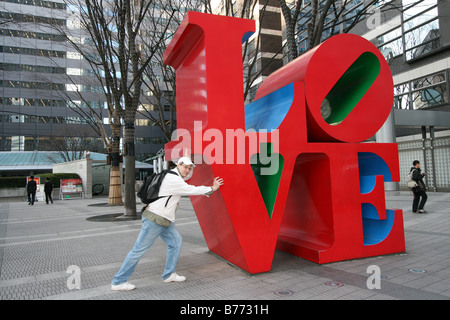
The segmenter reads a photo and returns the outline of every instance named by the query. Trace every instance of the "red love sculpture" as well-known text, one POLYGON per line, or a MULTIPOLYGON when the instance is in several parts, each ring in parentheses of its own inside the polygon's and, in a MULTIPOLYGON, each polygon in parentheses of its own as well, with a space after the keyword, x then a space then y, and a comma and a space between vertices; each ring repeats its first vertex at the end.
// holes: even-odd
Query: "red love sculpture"
POLYGON ((175 160, 187 152, 193 156, 196 167, 190 182, 195 185, 210 185, 215 175, 224 178, 225 186, 208 198, 194 195, 191 199, 209 250, 247 272, 254 273, 269 271, 276 248, 318 263, 323 263, 400 252, 405 250, 402 210, 386 210, 384 194, 384 181, 400 181, 397 144, 360 143, 376 133, 388 116, 392 106, 393 86, 391 73, 382 55, 370 42, 358 36, 347 34, 335 36, 275 72, 262 83, 252 104, 244 106, 243 89, 242 44, 255 29, 254 21, 189 11, 164 54, 164 63, 172 66, 176 72, 177 108, 177 129, 174 139, 165 146, 166 160, 175 160))

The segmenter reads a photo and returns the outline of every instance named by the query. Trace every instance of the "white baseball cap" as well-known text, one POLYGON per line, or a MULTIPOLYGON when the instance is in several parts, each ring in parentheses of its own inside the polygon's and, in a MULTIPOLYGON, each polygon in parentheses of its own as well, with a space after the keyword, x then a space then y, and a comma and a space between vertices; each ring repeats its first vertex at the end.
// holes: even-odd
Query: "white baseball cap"
POLYGON ((189 157, 184 156, 180 158, 177 162, 177 164, 182 164, 182 163, 186 165, 193 165, 191 166, 195 167, 195 165, 191 160, 189 157))

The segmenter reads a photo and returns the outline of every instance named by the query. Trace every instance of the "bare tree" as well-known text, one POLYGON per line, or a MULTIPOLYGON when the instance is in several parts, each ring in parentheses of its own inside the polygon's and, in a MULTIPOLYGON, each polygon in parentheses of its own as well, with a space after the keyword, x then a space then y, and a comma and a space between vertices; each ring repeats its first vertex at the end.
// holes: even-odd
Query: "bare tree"
MULTIPOLYGON (((156 50, 150 47, 144 53, 141 37, 141 29, 145 20, 151 12, 152 8, 158 7, 156 0, 143 0, 139 1, 115 0, 104 1, 98 0, 66 0, 73 10, 71 18, 75 21, 74 25, 79 27, 91 41, 90 45, 75 43, 70 31, 60 28, 60 32, 65 33, 70 44, 90 65, 105 96, 112 135, 109 139, 104 130, 99 124, 101 117, 91 109, 87 112, 80 111, 88 118, 92 119, 92 124, 96 125, 104 140, 110 154, 112 166, 118 168, 121 121, 123 121, 123 155, 125 159, 125 215, 136 215, 136 201, 134 185, 135 177, 134 125, 137 111, 140 102, 143 72, 151 60, 156 50)), ((170 24, 171 17, 167 20, 170 24)), ((162 35, 159 40, 163 41, 162 35)))
POLYGON ((141 107, 138 113, 150 120, 152 125, 160 128, 166 142, 170 141, 172 132, 175 128, 176 90, 175 71, 169 66, 163 65, 163 55, 170 40, 183 19, 185 9, 191 5, 191 0, 180 0, 178 1, 161 1, 158 6, 153 7, 149 16, 143 23, 144 27, 141 31, 142 51, 144 56, 152 56, 151 60, 146 66, 143 71, 143 86, 142 88, 144 93, 141 97, 141 107))
MULTIPOLYGON (((218 13, 213 11, 211 0, 179 0, 177 1, 161 1, 157 11, 152 11, 149 16, 153 17, 144 21, 145 28, 142 28, 141 33, 144 55, 148 56, 147 50, 155 50, 152 59, 144 70, 143 85, 144 93, 141 97, 141 107, 138 113, 150 120, 152 124, 160 128, 166 141, 170 141, 172 133, 176 126, 175 118, 176 106, 176 82, 175 73, 172 67, 163 64, 163 56, 167 45, 183 19, 186 12, 191 10, 209 13, 218 13), (167 24, 167 17, 171 17, 171 22, 167 24)), ((260 51, 260 33, 267 6, 269 0, 248 0, 238 1, 224 0, 224 10, 218 14, 249 19, 259 19, 259 26, 251 46, 249 40, 243 44, 244 88, 244 99, 249 97, 250 91, 256 80, 270 65, 277 55, 282 53, 282 48, 271 56, 270 61, 261 68, 256 68, 260 51), (259 8, 259 15, 255 16, 255 8, 259 8)))
POLYGON ((48 149, 54 151, 58 151, 59 158, 54 160, 54 154, 47 154, 48 158, 54 162, 59 163, 61 159, 66 162, 83 159, 86 151, 99 152, 104 151, 104 144, 92 137, 92 133, 87 130, 78 131, 74 132, 72 128, 65 127, 62 131, 61 137, 56 137, 50 140, 47 146, 48 149))
MULTIPOLYGON (((100 3, 89 1, 67 0, 66 3, 68 7, 67 26, 56 25, 52 26, 67 39, 69 48, 73 49, 85 65, 86 69, 90 69, 92 77, 90 85, 101 88, 106 104, 108 124, 103 123, 105 116, 102 108, 93 108, 85 98, 82 88, 87 84, 88 77, 84 76, 81 84, 80 77, 67 75, 67 90, 60 92, 61 96, 67 100, 70 107, 74 111, 89 124, 104 142, 111 163, 110 178, 109 205, 123 205, 121 183, 114 182, 120 175, 120 151, 121 121, 123 114, 123 110, 120 106, 121 98, 121 91, 113 80, 110 72, 115 72, 117 62, 109 48, 115 42, 114 25, 114 15, 99 16, 92 12, 102 11, 103 7, 100 3), (84 38, 91 39, 86 43, 80 40, 84 38), (84 104, 88 108, 83 108, 78 104, 84 104)), ((111 5, 108 1, 105 5, 111 5)))

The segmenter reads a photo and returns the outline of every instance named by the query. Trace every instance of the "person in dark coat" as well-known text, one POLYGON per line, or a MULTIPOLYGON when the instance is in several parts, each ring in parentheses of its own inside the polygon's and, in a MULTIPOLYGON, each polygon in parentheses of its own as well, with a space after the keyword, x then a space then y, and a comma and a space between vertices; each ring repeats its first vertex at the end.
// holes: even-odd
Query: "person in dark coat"
POLYGON ((412 209, 413 213, 427 213, 424 209, 425 204, 427 200, 426 187, 423 179, 426 174, 425 172, 421 173, 420 163, 417 159, 413 161, 413 166, 409 172, 413 171, 412 178, 417 183, 417 187, 412 189, 414 196, 413 204, 412 209))
POLYGON ((49 199, 53 205, 52 193, 53 191, 53 185, 49 178, 46 178, 46 182, 44 186, 44 190, 46 199, 46 204, 49 204, 49 199))
POLYGON ((35 180, 34 181, 34 176, 31 176, 30 179, 27 184, 27 190, 28 204, 30 205, 34 205, 35 197, 36 196, 37 184, 35 180))

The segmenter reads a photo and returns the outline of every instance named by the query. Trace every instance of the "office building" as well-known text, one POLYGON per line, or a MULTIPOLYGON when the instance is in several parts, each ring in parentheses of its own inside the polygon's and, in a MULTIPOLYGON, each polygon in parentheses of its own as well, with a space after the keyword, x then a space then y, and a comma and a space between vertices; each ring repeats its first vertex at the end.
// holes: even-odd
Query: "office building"
POLYGON ((240 0, 229 1, 219 0, 213 9, 213 13, 221 15, 226 15, 251 19, 255 20, 255 32, 243 46, 244 58, 244 94, 247 103, 253 101, 257 89, 264 79, 283 65, 282 30, 281 17, 281 13, 278 0, 256 0, 247 2, 240 0))
MULTIPOLYGON (((100 116, 98 121, 103 122, 109 135, 109 120, 102 87, 95 78, 93 71, 82 57, 68 42, 66 38, 57 31, 55 27, 67 28, 72 41, 82 46, 91 44, 92 40, 85 36, 76 20, 69 17, 72 9, 63 0, 0 0, 0 151, 12 151, 57 150, 64 141, 64 137, 80 137, 91 151, 106 152, 98 133, 89 125, 85 115, 89 113, 90 108, 100 116)), ((151 93, 143 87, 142 101, 135 124, 135 150, 137 160, 142 160, 154 154, 163 147, 164 139, 160 128, 154 125, 145 113, 153 110, 151 93)))

